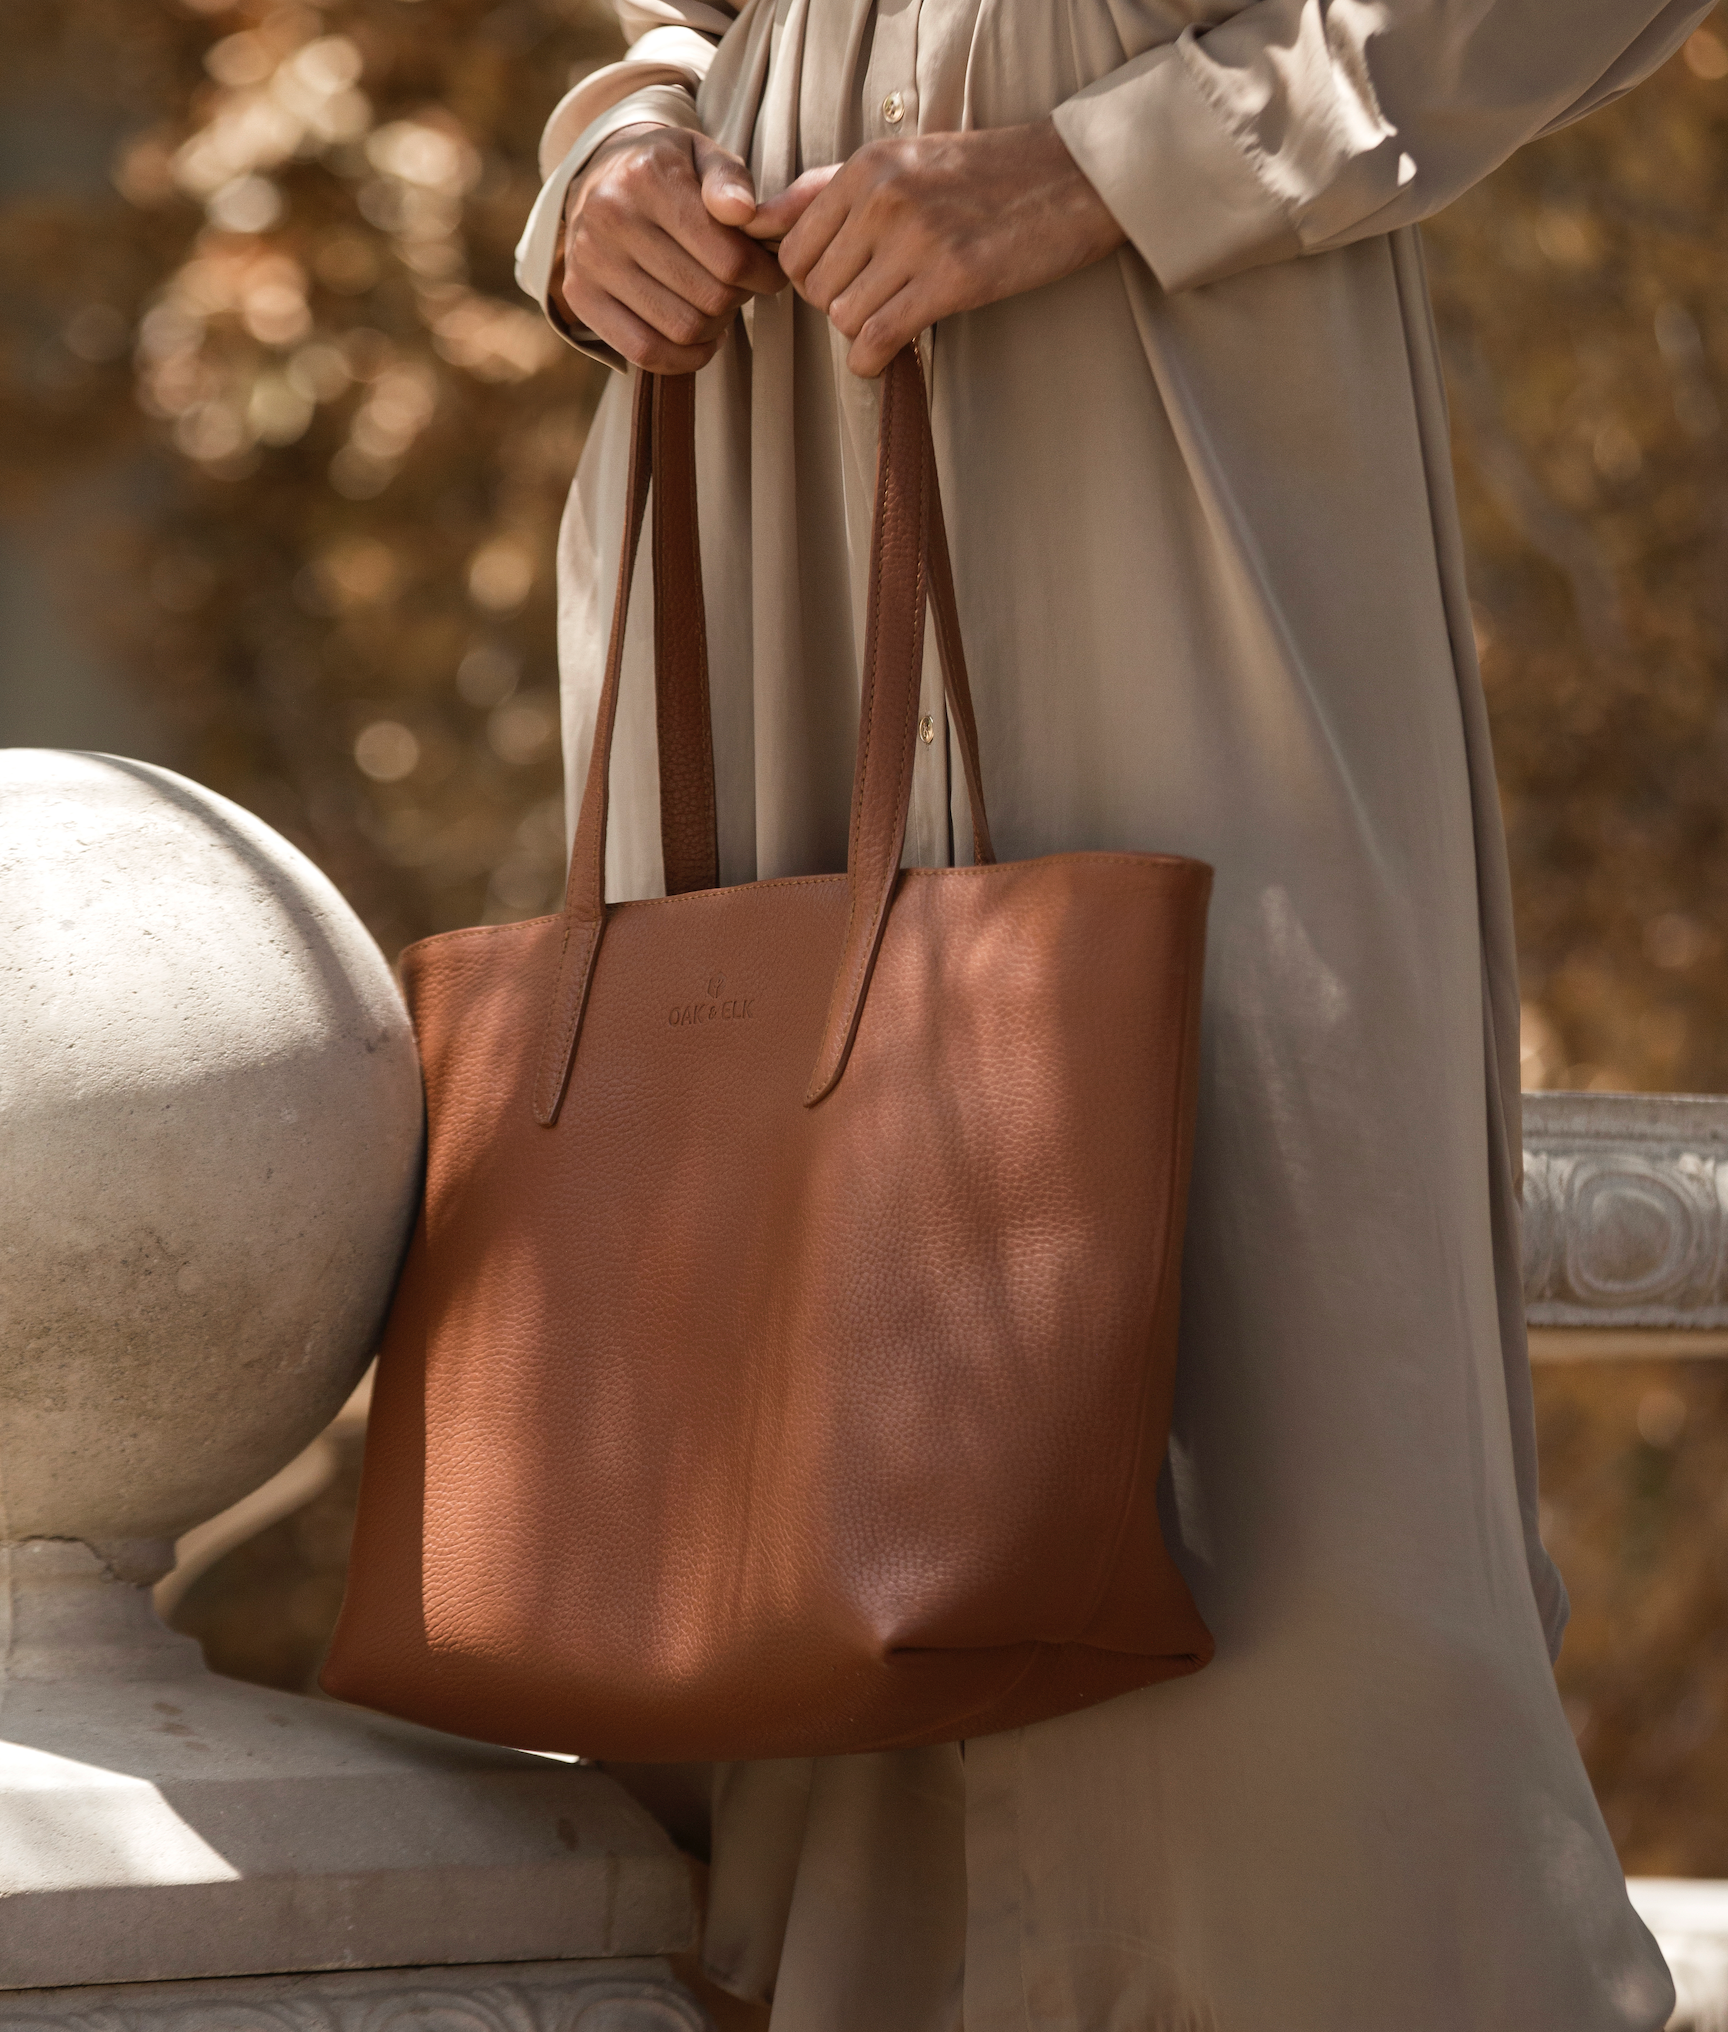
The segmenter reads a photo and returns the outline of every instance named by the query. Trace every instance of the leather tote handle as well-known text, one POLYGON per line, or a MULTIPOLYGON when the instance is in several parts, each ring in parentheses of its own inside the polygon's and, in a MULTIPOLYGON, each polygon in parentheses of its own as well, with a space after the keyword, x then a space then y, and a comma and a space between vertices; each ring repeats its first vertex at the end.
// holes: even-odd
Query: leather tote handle
MULTIPOLYGON (((696 508, 694 376, 658 378, 652 414, 653 457, 651 494, 655 599, 657 725, 660 761, 662 845, 668 895, 717 885, 717 842, 705 621, 696 508)), ((931 488, 930 606, 937 625, 939 653, 957 729, 973 818, 974 860, 984 864, 994 859, 978 766, 977 740, 921 376, 916 394, 931 488)))
MULTIPOLYGON (((890 365, 883 382, 877 495, 872 535, 860 725, 848 858, 851 901, 842 953, 807 1104, 818 1102, 838 1082, 850 1051, 898 874, 910 802, 921 690, 924 617, 927 604, 935 611, 939 654, 971 804, 976 862, 994 861, 921 367, 910 345, 890 365)), ((629 595, 652 478, 655 496, 656 697, 662 792, 662 838, 669 894, 714 884, 717 878, 711 728, 696 518, 693 378, 637 375, 620 562, 608 656, 566 888, 563 937, 533 1098, 536 1119, 554 1125, 567 1084, 606 911, 604 888, 610 769, 629 595)))
POLYGON ((973 819, 975 860, 994 860, 978 764, 976 729, 963 653, 922 370, 915 347, 907 346, 893 359, 883 378, 877 488, 869 570, 861 709, 848 856, 851 895, 846 934, 817 1062, 804 1101, 812 1106, 832 1090, 845 1068, 900 869, 911 795, 921 697, 925 608, 934 606, 945 688, 959 738, 973 819))
POLYGON ((673 895, 718 885, 717 825, 706 630, 697 517, 694 376, 654 377, 652 395, 652 501, 656 707, 663 859, 667 894, 673 895))

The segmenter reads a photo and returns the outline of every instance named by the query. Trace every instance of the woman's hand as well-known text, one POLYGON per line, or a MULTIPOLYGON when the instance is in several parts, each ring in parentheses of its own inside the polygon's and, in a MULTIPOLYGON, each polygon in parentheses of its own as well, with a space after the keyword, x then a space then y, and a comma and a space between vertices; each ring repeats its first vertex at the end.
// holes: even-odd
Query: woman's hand
POLYGON ((747 165, 705 137, 683 129, 641 126, 624 129, 604 142, 571 186, 565 208, 562 250, 551 288, 572 322, 586 327, 632 363, 660 374, 693 372, 711 360, 739 307, 750 295, 775 293, 787 280, 771 254, 742 230, 757 213, 747 165))
POLYGON ((1126 236, 1047 120, 1032 125, 868 143, 842 165, 810 171, 742 224, 752 239, 780 240, 780 264, 799 292, 853 341, 847 363, 858 376, 878 376, 904 344, 941 317, 988 304, 1059 279, 1113 251, 1126 236))

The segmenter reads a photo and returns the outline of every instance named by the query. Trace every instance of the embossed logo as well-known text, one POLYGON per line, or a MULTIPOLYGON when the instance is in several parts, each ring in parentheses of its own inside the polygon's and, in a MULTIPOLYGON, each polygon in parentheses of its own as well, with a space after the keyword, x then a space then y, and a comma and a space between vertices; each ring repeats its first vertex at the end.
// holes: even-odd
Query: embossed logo
POLYGON ((690 1002, 673 1006, 667 1019, 671 1027, 690 1027, 705 1023, 741 1021, 753 1015, 755 996, 726 996, 724 975, 716 973, 707 978, 703 995, 690 1002))

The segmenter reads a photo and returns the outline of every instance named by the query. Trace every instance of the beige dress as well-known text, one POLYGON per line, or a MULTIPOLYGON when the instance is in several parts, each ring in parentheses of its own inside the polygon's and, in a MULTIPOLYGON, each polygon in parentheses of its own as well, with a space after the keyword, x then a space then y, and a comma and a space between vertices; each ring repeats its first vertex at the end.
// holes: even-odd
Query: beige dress
MULTIPOLYGON (((1565 1597, 1540 1545, 1517 1235, 1517 992, 1504 852, 1453 506, 1443 397, 1415 224, 1533 135, 1612 97, 1670 52, 1704 9, 1697 0, 746 0, 737 18, 702 0, 619 0, 633 58, 580 84, 548 129, 548 185, 522 245, 522 278, 542 298, 567 178, 611 127, 643 116, 703 127, 750 158, 763 194, 879 135, 1018 122, 1049 114, 1130 236, 1123 252, 1055 286, 943 323, 933 339, 933 408, 995 833, 1003 858, 1081 847, 1177 850, 1215 865, 1202 1095, 1167 1529, 1219 1646, 1205 1673, 1015 1733, 930 1750, 719 1770, 707 1962, 739 1994, 773 1997, 778 2032, 1653 2032, 1671 2006, 1664 1966, 1634 1914, 1551 1681, 1565 1597)), ((877 391, 845 371, 843 342, 789 293, 757 304, 698 383, 703 534, 724 881, 844 866, 877 391)), ((622 376, 604 400, 572 494, 560 551, 565 749, 573 786, 586 764, 618 543, 627 401, 622 376)), ((640 599, 615 784, 613 895, 660 887, 650 681, 640 599)), ((965 857, 964 793, 944 733, 921 752, 910 860, 965 857)))

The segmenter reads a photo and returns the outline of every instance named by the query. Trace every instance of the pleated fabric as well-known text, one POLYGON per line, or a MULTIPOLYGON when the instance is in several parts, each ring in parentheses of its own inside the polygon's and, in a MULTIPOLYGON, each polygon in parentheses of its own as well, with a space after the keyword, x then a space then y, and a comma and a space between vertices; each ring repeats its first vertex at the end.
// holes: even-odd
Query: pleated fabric
MULTIPOLYGON (((707 1965, 737 1994, 773 1998, 774 2032, 1649 2032, 1672 2008, 1667 1971, 1634 1913, 1551 1681, 1565 1597, 1541 1547, 1517 1234, 1517 989, 1505 857, 1453 501, 1444 399, 1415 223, 1528 137, 1621 91, 1675 46, 1702 10, 1644 0, 1255 0, 1245 7, 1094 0, 747 0, 738 18, 696 0, 624 0, 635 58, 579 86, 548 134, 549 206, 598 138, 633 117, 698 123, 749 158, 764 193, 880 134, 1055 118, 1131 238, 1121 253, 1054 286, 943 323, 930 348, 935 427, 995 834, 1003 859, 1081 847, 1177 851, 1214 864, 1200 1115, 1166 1529, 1219 1645, 1205 1673, 964 1747, 716 1771, 707 1965)), ((845 342, 789 293, 757 302, 697 384, 702 526, 724 881, 843 868, 857 705, 877 391, 845 370, 845 342)), ((560 549, 566 759, 572 786, 585 772, 618 547, 628 403, 623 377, 604 399, 571 498, 560 549)), ((614 780, 613 895, 660 890, 647 585, 639 584, 614 780)), ((932 657, 908 860, 964 859, 969 833, 932 657)), ((544 293, 544 218, 524 238, 523 279, 544 293)))

